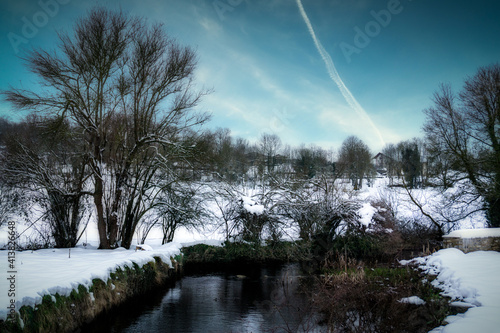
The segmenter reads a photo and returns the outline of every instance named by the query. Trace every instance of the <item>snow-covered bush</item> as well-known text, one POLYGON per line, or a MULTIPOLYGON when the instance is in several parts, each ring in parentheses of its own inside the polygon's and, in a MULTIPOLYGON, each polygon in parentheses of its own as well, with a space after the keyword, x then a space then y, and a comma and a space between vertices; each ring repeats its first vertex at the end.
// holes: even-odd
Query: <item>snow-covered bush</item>
POLYGON ((270 222, 272 218, 266 210, 264 205, 258 203, 251 198, 246 196, 242 196, 239 202, 237 213, 234 221, 241 233, 242 240, 259 243, 261 239, 263 229, 266 224, 270 222))
POLYGON ((290 219, 295 223, 299 230, 299 235, 302 240, 310 241, 322 234, 321 238, 333 238, 351 225, 356 223, 358 218, 357 211, 359 208, 359 203, 351 198, 350 194, 344 192, 344 189, 336 185, 334 180, 323 177, 321 178, 294 184, 286 191, 282 195, 277 204, 280 214, 290 219))
POLYGON ((154 204, 155 209, 159 217, 163 234, 162 245, 172 241, 177 228, 183 226, 187 228, 195 227, 205 217, 206 213, 201 200, 197 195, 197 189, 187 184, 183 184, 176 186, 173 184, 164 188, 154 204))

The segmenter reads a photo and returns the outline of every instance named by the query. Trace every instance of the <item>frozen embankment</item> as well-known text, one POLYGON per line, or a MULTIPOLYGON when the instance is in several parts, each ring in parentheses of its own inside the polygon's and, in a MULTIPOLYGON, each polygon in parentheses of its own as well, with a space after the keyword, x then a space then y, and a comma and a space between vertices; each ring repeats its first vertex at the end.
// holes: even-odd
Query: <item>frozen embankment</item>
POLYGON ((465 254, 457 249, 451 248, 441 250, 427 257, 413 259, 408 262, 417 263, 420 269, 430 275, 435 275, 436 279, 431 282, 436 287, 443 290, 442 294, 451 298, 454 306, 460 306, 469 308, 465 313, 452 316, 446 318, 447 325, 436 328, 431 333, 464 333, 475 332, 488 333, 499 332, 500 324, 500 252, 490 251, 478 251, 465 254))
MULTIPOLYGON (((0 251, 0 262, 5 263, 2 267, 10 266, 9 269, 4 269, 0 278, 0 321, 8 322, 11 314, 22 312, 21 318, 33 319, 39 311, 21 310, 23 306, 39 309, 43 304, 52 302, 57 308, 66 306, 70 309, 75 309, 76 313, 87 316, 88 320, 103 310, 122 302, 135 294, 142 292, 174 274, 171 270, 174 266, 170 259, 180 254, 181 243, 170 243, 156 248, 146 247, 147 251, 128 250, 121 248, 113 250, 98 250, 94 247, 80 247, 69 249, 47 249, 35 251, 16 252, 15 261, 9 262, 8 251, 0 251), (141 286, 133 285, 142 278, 141 286)), ((29 325, 25 322, 20 324, 29 325)))

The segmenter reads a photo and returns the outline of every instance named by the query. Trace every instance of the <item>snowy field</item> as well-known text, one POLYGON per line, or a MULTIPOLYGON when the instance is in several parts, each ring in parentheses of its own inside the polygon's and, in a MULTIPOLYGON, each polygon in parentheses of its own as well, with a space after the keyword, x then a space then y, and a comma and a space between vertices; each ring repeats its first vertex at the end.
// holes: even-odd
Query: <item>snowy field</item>
MULTIPOLYGON (((370 187, 366 183, 360 191, 353 191, 350 184, 342 182, 336 185, 341 197, 358 202, 360 208, 358 211, 359 221, 369 229, 373 215, 377 213, 377 202, 383 202, 390 206, 396 218, 401 221, 417 221, 422 224, 430 224, 428 218, 423 215, 421 211, 407 196, 405 189, 398 187, 388 187, 389 180, 385 178, 378 178, 370 187)), ((427 213, 433 216, 440 222, 462 214, 466 217, 449 225, 443 222, 445 232, 461 229, 479 229, 487 227, 484 213, 480 210, 467 215, 467 210, 474 211, 483 204, 478 201, 472 201, 465 204, 453 201, 451 196, 460 188, 452 188, 443 193, 439 189, 431 188, 412 190, 413 195, 427 213)), ((209 239, 221 240, 225 238, 224 231, 220 226, 222 218, 221 211, 218 205, 224 205, 226 200, 220 197, 213 200, 207 200, 204 205, 208 213, 208 221, 203 221, 204 229, 197 230, 180 228, 175 232, 174 242, 182 242, 199 241, 209 239), (220 225, 216 226, 218 220, 220 225)), ((13 218, 16 222, 16 232, 20 235, 18 242, 22 244, 29 244, 40 239, 39 232, 44 232, 43 228, 35 224, 35 228, 30 226, 42 215, 36 207, 31 212, 30 220, 26 221, 21 218, 13 218)), ((235 193, 242 200, 244 208, 250 213, 260 214, 269 209, 258 200, 263 196, 262 190, 257 187, 240 187, 235 189, 235 193)), ((79 244, 90 244, 97 247, 99 239, 95 220, 91 219, 88 226, 82 234, 79 244)), ((163 236, 160 228, 153 228, 146 239, 146 243, 150 245, 160 245, 163 236)), ((299 233, 296 225, 290 225, 290 221, 284 220, 284 237, 289 240, 297 239, 299 233)), ((8 241, 6 224, 0 228, 0 248, 4 248, 8 241)), ((272 207, 277 201, 284 200, 284 195, 278 194, 266 203, 272 207)), ((134 239, 135 244, 141 243, 141 225, 139 224, 134 239)), ((203 191, 212 191, 211 185, 202 185, 203 191)))
MULTIPOLYGON (((15 298, 17 310, 23 305, 33 305, 41 302, 42 296, 56 294, 67 295, 80 284, 88 286, 95 277, 106 281, 116 268, 135 263, 141 265, 153 260, 153 256, 159 256, 169 264, 170 257, 179 253, 181 247, 201 243, 219 246, 224 238, 223 230, 208 227, 202 230, 188 230, 181 228, 175 233, 174 242, 161 246, 162 236, 161 229, 153 229, 146 239, 146 243, 151 251, 135 251, 135 244, 141 243, 137 234, 130 251, 120 248, 116 250, 97 250, 98 238, 96 223, 92 220, 83 234, 77 247, 70 249, 47 249, 35 251, 16 252, 15 273, 15 298)), ((443 290, 444 295, 452 297, 456 306, 471 307, 465 314, 447 318, 449 325, 435 329, 433 332, 499 332, 500 322, 500 252, 474 252, 467 254, 455 249, 445 249, 430 256, 414 259, 426 273, 438 276, 433 283, 443 290)), ((364 186, 362 190, 355 193, 346 191, 346 194, 359 201, 358 220, 369 228, 373 216, 378 211, 372 204, 383 201, 389 204, 399 220, 426 222, 422 212, 409 201, 402 188, 388 188, 386 179, 378 179, 371 187, 364 186)), ((14 298, 8 296, 10 274, 6 268, 8 263, 8 251, 0 251, 0 267, 6 267, 0 275, 0 319, 6 318, 10 300, 14 298)), ((442 201, 450 201, 446 193, 440 193, 434 189, 414 190, 415 197, 427 211, 434 214, 442 201)), ((483 212, 477 212, 453 225, 454 229, 470 229, 455 233, 465 235, 480 232, 469 230, 485 227, 485 220, 483 212)), ((258 199, 258 190, 243 189, 241 198, 248 212, 260 214, 267 208, 258 199)), ((26 243, 37 234, 34 229, 27 229, 26 224, 19 220, 16 226, 18 233, 22 233, 21 242, 26 243)), ((7 234, 5 226, 0 229, 0 246, 7 244, 7 234)), ((446 206, 447 211, 438 213, 445 215, 454 215, 454 210, 464 208, 452 205, 446 206)), ((298 234, 294 228, 290 228, 286 233, 291 239, 296 238, 298 234)), ((212 218, 217 220, 217 211, 214 207, 212 218)), ((416 302, 409 299, 401 302, 416 302)))

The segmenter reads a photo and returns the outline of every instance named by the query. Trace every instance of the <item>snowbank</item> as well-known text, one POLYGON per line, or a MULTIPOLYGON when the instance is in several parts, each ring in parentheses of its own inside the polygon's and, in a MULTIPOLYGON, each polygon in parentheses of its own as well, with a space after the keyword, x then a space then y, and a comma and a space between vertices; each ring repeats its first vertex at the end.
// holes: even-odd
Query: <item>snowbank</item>
POLYGON ((500 237, 500 228, 490 228, 486 229, 467 229, 457 230, 452 232, 447 235, 446 235, 442 237, 459 238, 479 238, 496 237, 500 237))
POLYGON ((438 251, 430 256, 409 261, 418 263, 420 268, 427 274, 436 275, 436 279, 431 283, 436 287, 443 290, 442 294, 451 298, 456 306, 471 307, 466 313, 447 317, 446 321, 450 324, 434 329, 432 333, 468 333, 473 331, 485 333, 499 332, 500 322, 500 252, 490 251, 481 251, 465 254, 460 250, 451 248, 438 251))
POLYGON ((197 245, 202 244, 212 246, 220 247, 224 246, 224 241, 220 240, 212 239, 213 240, 208 239, 210 240, 203 240, 197 241, 185 242, 181 243, 182 247, 188 247, 197 245))
MULTIPOLYGON (((172 266, 170 258, 180 253, 181 243, 170 243, 163 246, 153 248, 149 251, 138 251, 121 248, 114 250, 98 250, 94 247, 81 247, 69 249, 48 249, 33 251, 16 252, 15 275, 16 286, 15 291, 16 311, 24 305, 33 306, 40 303, 44 295, 54 295, 58 293, 64 296, 68 296, 72 290, 77 288, 79 284, 89 287, 93 279, 97 278, 106 282, 112 273, 119 267, 131 266, 135 263, 142 266, 155 259, 153 257, 160 257, 163 262, 172 266)), ((0 291, 4 294, 0 298, 0 320, 6 319, 10 299, 6 296, 10 286, 8 273, 5 269, 0 276, 0 291)), ((8 263, 8 251, 0 251, 0 262, 8 263)))

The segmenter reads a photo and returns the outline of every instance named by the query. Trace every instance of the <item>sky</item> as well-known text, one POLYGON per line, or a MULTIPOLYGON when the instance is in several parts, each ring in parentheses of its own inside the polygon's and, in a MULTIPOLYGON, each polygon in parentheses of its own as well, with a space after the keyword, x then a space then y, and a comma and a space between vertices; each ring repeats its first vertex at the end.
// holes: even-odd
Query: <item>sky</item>
MULTIPOLYGON (((233 135, 254 142, 264 133, 277 134, 284 143, 296 146, 303 144, 338 150, 343 140, 351 135, 359 136, 376 154, 386 144, 423 136, 421 128, 426 118, 422 111, 432 105, 432 96, 441 83, 449 83, 458 92, 467 77, 474 75, 478 68, 498 62, 500 58, 500 3, 492 0, 481 1, 425 0, 238 0, 97 0, 91 1, 69 0, 1 0, 0 5, 0 91, 10 87, 36 89, 38 80, 26 70, 22 57, 25 51, 34 48, 56 50, 58 43, 58 31, 71 31, 76 21, 96 5, 146 18, 151 23, 163 23, 167 32, 181 44, 193 47, 199 56, 196 77, 197 86, 214 90, 199 104, 198 109, 213 114, 207 128, 229 128, 233 135)), ((4 101, 0 100, 0 115, 15 121, 24 116, 4 101)))

